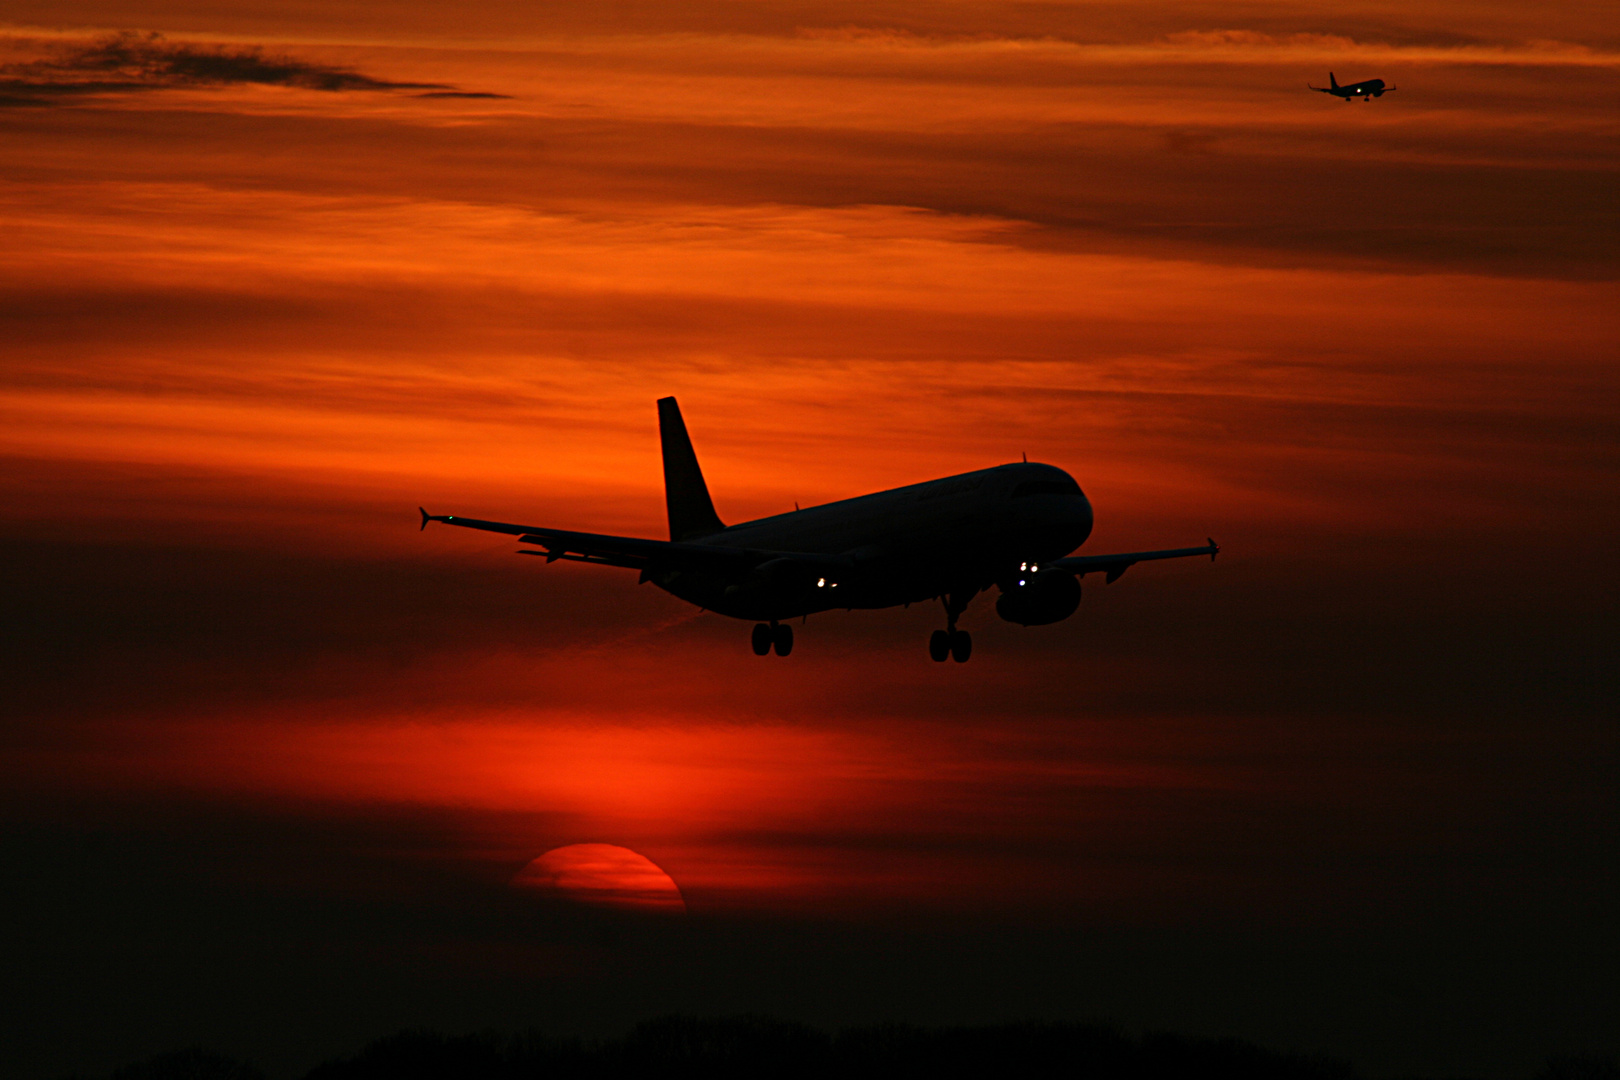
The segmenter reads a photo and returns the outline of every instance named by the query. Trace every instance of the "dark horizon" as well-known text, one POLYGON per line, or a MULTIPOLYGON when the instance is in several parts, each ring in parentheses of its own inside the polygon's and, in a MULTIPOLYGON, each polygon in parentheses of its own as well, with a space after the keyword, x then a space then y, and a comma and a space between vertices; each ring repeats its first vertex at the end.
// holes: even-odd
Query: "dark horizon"
MULTIPOLYGON (((301 1080, 518 1080, 552 1076, 569 1080, 629 1076, 726 1078, 739 1077, 1079 1076, 1139 1080, 1356 1080, 1361 1075, 1348 1062, 1320 1056, 1277 1053, 1236 1038, 1193 1038, 1164 1031, 1134 1035, 1107 1023, 1027 1022, 925 1028, 906 1024, 873 1024, 830 1031, 756 1014, 708 1018, 671 1015, 643 1021, 621 1035, 605 1038, 556 1037, 538 1029, 515 1034, 489 1031, 455 1035, 411 1028, 373 1041, 355 1051, 315 1065, 301 1080)), ((194 1046, 114 1069, 110 1080, 268 1080, 254 1064, 194 1046)), ((1552 1058, 1525 1080, 1611 1080, 1620 1073, 1612 1058, 1552 1058)))

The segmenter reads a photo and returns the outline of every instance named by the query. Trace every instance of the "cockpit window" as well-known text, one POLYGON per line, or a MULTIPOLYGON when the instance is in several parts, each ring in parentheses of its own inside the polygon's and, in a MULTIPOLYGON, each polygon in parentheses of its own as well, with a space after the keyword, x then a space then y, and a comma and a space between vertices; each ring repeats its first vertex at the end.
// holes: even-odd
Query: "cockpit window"
POLYGON ((1019 483, 1013 490, 1012 498, 1020 498, 1028 496, 1047 494, 1079 494, 1078 485, 1071 479, 1064 479, 1050 479, 1030 480, 1019 483))

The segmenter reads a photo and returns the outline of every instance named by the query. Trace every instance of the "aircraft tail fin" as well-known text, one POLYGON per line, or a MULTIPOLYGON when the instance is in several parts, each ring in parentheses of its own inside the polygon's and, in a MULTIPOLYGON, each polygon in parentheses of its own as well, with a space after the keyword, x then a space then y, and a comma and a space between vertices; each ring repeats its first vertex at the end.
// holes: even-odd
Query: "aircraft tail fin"
POLYGON ((716 514, 675 397, 658 399, 658 406, 667 507, 671 541, 681 542, 713 534, 726 528, 716 514))
POLYGON ((1330 89, 1337 89, 1339 88, 1334 75, 1330 70, 1330 89))

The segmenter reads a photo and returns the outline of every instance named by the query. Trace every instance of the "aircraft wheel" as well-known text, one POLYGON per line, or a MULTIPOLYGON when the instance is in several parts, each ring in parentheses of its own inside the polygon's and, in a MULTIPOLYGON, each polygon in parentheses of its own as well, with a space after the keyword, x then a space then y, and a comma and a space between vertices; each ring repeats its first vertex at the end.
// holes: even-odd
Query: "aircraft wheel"
POLYGON ((793 633, 790 625, 780 624, 774 628, 773 634, 775 651, 778 656, 786 657, 791 653, 793 646, 793 633))
POLYGON ((944 630, 935 630, 929 639, 929 656, 936 662, 943 662, 951 652, 951 634, 944 630))
POLYGON ((950 635, 949 645, 951 657, 958 663, 964 663, 970 658, 972 647, 970 634, 966 631, 959 630, 950 635))
POLYGON ((760 656, 767 655, 771 650, 773 642, 772 628, 767 623, 757 623, 752 632, 752 646, 754 654, 760 656))

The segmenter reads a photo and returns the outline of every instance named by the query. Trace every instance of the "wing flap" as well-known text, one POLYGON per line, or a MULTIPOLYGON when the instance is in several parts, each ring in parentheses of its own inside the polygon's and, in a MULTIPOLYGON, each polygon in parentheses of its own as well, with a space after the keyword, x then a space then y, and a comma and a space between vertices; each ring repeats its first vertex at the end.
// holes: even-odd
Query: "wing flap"
POLYGON ((519 550, 518 555, 545 557, 547 564, 561 560, 644 570, 648 568, 648 560, 644 558, 597 554, 590 555, 571 553, 559 550, 548 549, 539 551, 531 550, 519 550))

